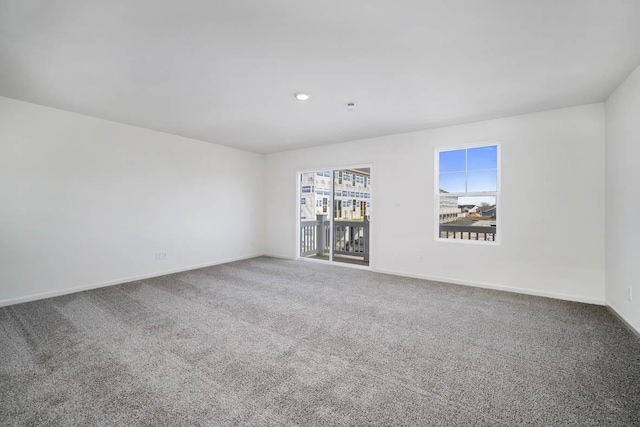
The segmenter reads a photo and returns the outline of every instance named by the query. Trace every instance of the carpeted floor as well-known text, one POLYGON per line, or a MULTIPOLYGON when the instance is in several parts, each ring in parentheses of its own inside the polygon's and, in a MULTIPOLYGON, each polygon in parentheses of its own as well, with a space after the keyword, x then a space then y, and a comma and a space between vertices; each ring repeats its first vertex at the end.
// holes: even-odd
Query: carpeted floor
POLYGON ((9 425, 564 425, 640 425, 640 341, 603 307, 384 275, 306 262, 259 258, 84 292, 0 309, 0 425, 9 425))

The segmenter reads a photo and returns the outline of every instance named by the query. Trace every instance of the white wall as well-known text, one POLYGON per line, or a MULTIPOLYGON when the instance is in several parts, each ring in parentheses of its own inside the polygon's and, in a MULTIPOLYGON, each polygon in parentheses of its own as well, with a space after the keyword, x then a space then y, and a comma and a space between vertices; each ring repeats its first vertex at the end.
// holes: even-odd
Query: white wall
POLYGON ((604 304, 604 104, 594 104, 484 122, 267 155, 267 188, 271 189, 267 206, 265 251, 272 255, 292 258, 296 256, 296 171, 305 169, 371 163, 374 212, 372 220, 372 247, 371 264, 373 270, 512 290, 594 303, 604 304), (502 195, 499 213, 502 224, 502 240, 500 246, 484 246, 434 241, 434 148, 486 141, 501 141, 502 175, 502 195))
POLYGON ((640 68, 637 68, 625 82, 610 96, 605 105, 606 117, 606 292, 606 302, 640 333, 640 284, 639 280, 640 246, 640 229, 637 224, 640 211, 640 68), (628 287, 633 288, 633 298, 630 302, 627 297, 628 287))
MULTIPOLYGON (((292 258, 296 256, 296 171, 318 167, 373 164, 374 215, 371 265, 376 270, 597 303, 604 303, 604 105, 597 104, 451 127, 263 156, 26 103, 0 97, 0 305, 192 267, 267 253, 292 258), (434 148, 486 141, 500 141, 502 152, 502 243, 497 247, 434 242, 433 174, 434 148), (154 260, 157 251, 169 254, 165 261, 154 260), (416 184, 404 186, 406 179, 416 184)), ((613 295, 607 300, 622 311, 613 295)))
POLYGON ((264 228, 262 219, 264 160, 260 155, 8 99, 0 99, 0 305, 66 292, 81 287, 89 287, 260 254, 264 228), (165 251, 167 260, 155 261, 156 251, 165 251))

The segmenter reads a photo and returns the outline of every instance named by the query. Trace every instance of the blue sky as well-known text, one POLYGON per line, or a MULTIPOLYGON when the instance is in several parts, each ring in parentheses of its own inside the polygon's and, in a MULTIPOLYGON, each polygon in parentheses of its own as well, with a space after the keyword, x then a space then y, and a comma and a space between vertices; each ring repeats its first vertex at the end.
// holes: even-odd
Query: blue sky
POLYGON ((497 146, 490 146, 475 148, 440 152, 439 163, 440 189, 450 192, 462 193, 463 192, 478 192, 497 191, 497 146))

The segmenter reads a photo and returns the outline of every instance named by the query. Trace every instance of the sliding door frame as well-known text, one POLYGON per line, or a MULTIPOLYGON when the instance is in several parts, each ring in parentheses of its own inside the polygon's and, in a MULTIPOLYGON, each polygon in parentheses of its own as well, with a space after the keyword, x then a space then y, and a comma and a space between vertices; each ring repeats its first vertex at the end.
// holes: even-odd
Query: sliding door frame
POLYGON ((369 265, 367 266, 334 261, 334 238, 335 184, 335 171, 349 169, 369 168, 369 171, 372 183, 370 193, 371 206, 375 207, 374 198, 375 187, 373 175, 373 163, 357 163, 338 166, 317 167, 298 170, 295 175, 296 183, 296 197, 295 201, 296 215, 296 230, 295 234, 296 240, 296 260, 341 266, 350 268, 373 271, 372 267, 374 259, 374 253, 373 248, 375 238, 370 237, 375 235, 372 224, 375 220, 369 219, 369 265), (309 258, 301 256, 300 212, 301 188, 301 174, 322 171, 331 170, 331 192, 330 205, 327 210, 330 218, 330 242, 329 261, 309 258))

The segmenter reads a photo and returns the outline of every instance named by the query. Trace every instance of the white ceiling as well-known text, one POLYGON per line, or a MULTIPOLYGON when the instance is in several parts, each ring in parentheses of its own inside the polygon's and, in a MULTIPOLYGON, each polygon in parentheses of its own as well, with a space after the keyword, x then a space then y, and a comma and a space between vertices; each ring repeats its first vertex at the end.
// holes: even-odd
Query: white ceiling
POLYGON ((320 145, 602 101, 640 62, 640 0, 339 0, 308 1, 304 0, 0 0, 0 95, 106 119, 262 153, 320 145), (308 91, 312 98, 305 103, 296 102, 293 92, 308 91), (353 101, 358 105, 354 111, 347 111, 346 103, 353 101))

